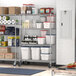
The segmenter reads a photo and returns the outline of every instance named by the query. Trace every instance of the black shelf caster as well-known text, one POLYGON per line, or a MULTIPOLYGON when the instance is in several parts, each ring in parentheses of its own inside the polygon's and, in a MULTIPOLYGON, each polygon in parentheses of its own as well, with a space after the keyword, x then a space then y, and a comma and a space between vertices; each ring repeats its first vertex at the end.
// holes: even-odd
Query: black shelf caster
POLYGON ((51 68, 51 64, 48 64, 48 68, 51 68))
POLYGON ((18 66, 21 66, 22 62, 20 62, 22 61, 18 62, 18 66))
POLYGON ((16 66, 16 62, 15 63, 14 61, 13 66, 16 66))

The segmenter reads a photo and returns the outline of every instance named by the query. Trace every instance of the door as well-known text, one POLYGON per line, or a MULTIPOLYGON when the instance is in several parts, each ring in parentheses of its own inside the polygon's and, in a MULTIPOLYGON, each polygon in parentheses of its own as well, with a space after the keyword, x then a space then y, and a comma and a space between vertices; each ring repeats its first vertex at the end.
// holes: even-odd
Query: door
POLYGON ((57 58, 56 59, 56 63, 60 65, 66 65, 75 61, 75 55, 74 50, 75 52, 74 47, 75 44, 74 43, 74 38, 72 34, 73 34, 72 30, 75 28, 72 28, 72 11, 70 10, 64 10, 60 12, 60 25, 56 25, 60 27, 56 29, 59 30, 57 32, 57 36, 58 34, 57 39, 57 50, 56 54, 57 52, 56 56, 57 58))

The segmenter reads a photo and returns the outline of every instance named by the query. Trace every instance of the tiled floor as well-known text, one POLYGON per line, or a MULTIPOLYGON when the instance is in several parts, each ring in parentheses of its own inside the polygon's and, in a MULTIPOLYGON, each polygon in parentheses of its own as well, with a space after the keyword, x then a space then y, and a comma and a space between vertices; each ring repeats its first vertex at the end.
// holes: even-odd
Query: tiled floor
MULTIPOLYGON (((13 66, 12 64, 0 64, 0 67, 6 67, 19 68, 32 69, 37 69, 46 70, 42 72, 37 74, 31 75, 32 76, 53 76, 51 74, 52 72, 51 71, 51 67, 49 70, 48 66, 45 66, 41 65, 43 66, 35 65, 22 65, 21 67, 17 66, 13 66)), ((62 73, 64 74, 58 73, 57 72, 54 76, 76 76, 76 73, 75 75, 73 74, 68 74, 62 73)), ((7 74, 0 74, 0 76, 31 76, 29 75, 19 75, 7 74)))

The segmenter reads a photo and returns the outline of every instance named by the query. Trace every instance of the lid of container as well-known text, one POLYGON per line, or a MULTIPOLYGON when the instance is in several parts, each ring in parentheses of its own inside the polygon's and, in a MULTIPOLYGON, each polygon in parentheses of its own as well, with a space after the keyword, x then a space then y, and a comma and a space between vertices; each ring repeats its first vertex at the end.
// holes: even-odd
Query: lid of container
POLYGON ((43 31, 49 31, 47 30, 40 30, 43 31))
POLYGON ((46 16, 49 17, 56 17, 56 15, 48 15, 50 16, 46 16))
POLYGON ((50 23, 50 21, 46 21, 43 23, 50 23))
POLYGON ((37 37, 40 38, 47 38, 45 37, 37 37))

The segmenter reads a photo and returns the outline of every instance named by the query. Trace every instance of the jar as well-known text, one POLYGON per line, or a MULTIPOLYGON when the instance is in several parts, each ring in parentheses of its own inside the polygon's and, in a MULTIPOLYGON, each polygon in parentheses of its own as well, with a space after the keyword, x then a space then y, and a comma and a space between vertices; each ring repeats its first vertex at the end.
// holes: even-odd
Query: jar
POLYGON ((23 4, 22 8, 21 9, 21 14, 25 14, 26 9, 26 5, 28 4, 23 4))
POLYGON ((45 14, 46 9, 44 8, 40 8, 40 14, 45 14))
POLYGON ((32 14, 32 10, 33 4, 27 4, 25 13, 28 14, 32 14))

